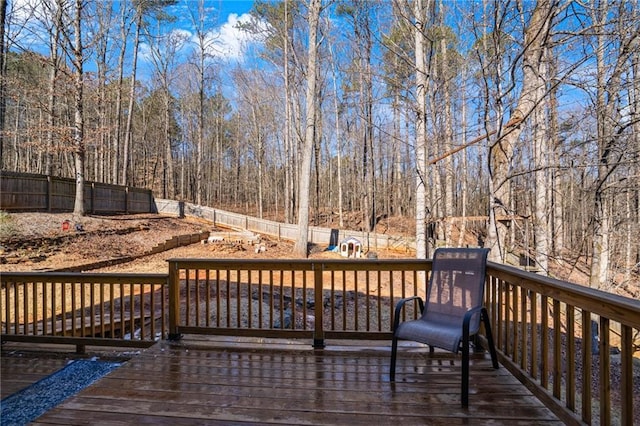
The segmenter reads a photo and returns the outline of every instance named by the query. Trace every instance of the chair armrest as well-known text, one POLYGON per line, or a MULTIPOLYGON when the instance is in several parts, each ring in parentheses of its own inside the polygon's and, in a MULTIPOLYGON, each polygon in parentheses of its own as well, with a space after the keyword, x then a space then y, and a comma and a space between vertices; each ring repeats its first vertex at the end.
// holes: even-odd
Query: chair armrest
POLYGON ((401 299, 396 305, 394 315, 394 333, 399 324, 400 320, 400 314, 403 308, 406 303, 414 300, 418 300, 420 311, 422 314, 424 311, 424 303, 421 297, 417 296, 401 299))
POLYGON ((465 315, 463 319, 463 341, 467 341, 468 340, 470 336, 469 327, 471 319, 475 314, 481 313, 483 306, 478 306, 472 309, 471 309, 465 313, 465 315))

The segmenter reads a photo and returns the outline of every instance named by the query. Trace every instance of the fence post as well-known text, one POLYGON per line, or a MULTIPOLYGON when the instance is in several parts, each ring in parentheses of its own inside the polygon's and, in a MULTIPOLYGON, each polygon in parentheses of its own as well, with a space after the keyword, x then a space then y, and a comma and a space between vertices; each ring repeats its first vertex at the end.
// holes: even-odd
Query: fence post
POLYGON ((95 199, 96 195, 95 182, 91 182, 90 188, 91 192, 90 200, 91 204, 90 211, 92 214, 95 214, 95 199))
POLYGON ((129 214, 129 187, 127 186, 125 186, 124 193, 124 208, 125 214, 129 214))
POLYGON ((51 175, 47 175, 47 191, 46 198, 47 196, 46 202, 47 208, 47 212, 51 212, 52 210, 52 188, 53 188, 51 175))
POLYGON ((324 325, 323 315, 324 311, 323 306, 323 275, 324 265, 321 263, 312 263, 312 269, 314 273, 314 313, 315 317, 314 324, 314 340, 313 345, 314 349, 322 349, 325 347, 324 340, 324 325))
POLYGON ((169 331, 168 340, 179 340, 181 336, 178 331, 178 326, 180 314, 180 301, 179 274, 177 262, 173 261, 169 261, 169 331))

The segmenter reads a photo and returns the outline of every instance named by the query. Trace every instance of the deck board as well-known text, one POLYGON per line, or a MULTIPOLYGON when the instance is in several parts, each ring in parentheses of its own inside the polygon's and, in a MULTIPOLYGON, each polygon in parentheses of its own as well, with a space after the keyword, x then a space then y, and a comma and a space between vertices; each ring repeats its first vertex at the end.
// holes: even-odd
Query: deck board
POLYGON ((63 358, 20 357, 11 360, 11 362, 5 362, 5 357, 0 364, 0 378, 2 379, 1 394, 2 399, 25 388, 60 369, 65 366, 68 361, 63 358))
POLYGON ((460 407, 460 358, 447 354, 438 354, 432 359, 425 350, 417 348, 400 348, 396 382, 391 384, 388 375, 389 347, 332 346, 317 352, 305 345, 236 345, 218 341, 212 344, 202 339, 187 337, 178 344, 161 342, 133 357, 122 366, 37 419, 35 424, 93 424, 97 421, 112 424, 351 424, 428 424, 432 425, 489 424, 498 425, 563 424, 503 367, 495 371, 486 357, 474 357, 471 367, 469 408, 460 407))

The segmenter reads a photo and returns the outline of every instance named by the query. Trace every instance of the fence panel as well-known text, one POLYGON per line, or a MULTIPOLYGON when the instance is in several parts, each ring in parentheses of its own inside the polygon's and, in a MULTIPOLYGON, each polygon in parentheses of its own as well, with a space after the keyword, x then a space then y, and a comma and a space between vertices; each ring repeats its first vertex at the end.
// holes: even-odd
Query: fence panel
POLYGON ((14 174, 3 171, 0 181, 0 205, 2 209, 9 210, 43 210, 47 209, 47 200, 49 184, 46 177, 39 175, 21 174, 17 176, 14 174))
MULTIPOLYGON (((73 179, 24 173, 19 173, 2 171, 0 182, 0 209, 19 211, 74 211, 76 183, 73 179)), ((150 213, 156 211, 152 191, 145 189, 99 183, 95 183, 87 181, 84 187, 84 207, 86 212, 104 214, 135 213, 150 213)))
MULTIPOLYGON (((255 233, 269 235, 279 239, 294 241, 298 238, 298 224, 286 224, 207 207, 184 202, 164 199, 155 199, 158 213, 173 214, 181 216, 194 216, 212 221, 216 225, 238 229, 245 229, 255 233)), ((415 249, 415 239, 404 237, 350 230, 342 230, 311 226, 308 235, 310 243, 329 246, 336 245, 341 241, 349 237, 353 237, 359 239, 366 251, 374 251, 384 249, 391 249, 401 251, 409 251, 415 249)))

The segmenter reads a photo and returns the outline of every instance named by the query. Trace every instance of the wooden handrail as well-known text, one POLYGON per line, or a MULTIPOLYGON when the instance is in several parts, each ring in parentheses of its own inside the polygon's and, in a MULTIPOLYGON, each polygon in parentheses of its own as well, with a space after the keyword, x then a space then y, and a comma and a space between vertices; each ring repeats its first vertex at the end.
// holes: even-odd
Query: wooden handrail
POLYGON ((516 284, 521 287, 552 298, 561 302, 569 304, 588 311, 594 314, 604 316, 611 320, 619 322, 640 330, 640 301, 611 293, 548 277, 529 272, 510 266, 489 262, 487 268, 487 275, 502 280, 516 284))
POLYGON ((548 277, 541 276, 504 265, 489 263, 487 268, 488 286, 487 298, 498 342, 501 363, 507 368, 564 421, 569 424, 592 423, 609 424, 613 421, 625 424, 633 424, 633 358, 637 347, 634 343, 640 333, 640 301, 548 277), (611 391, 612 376, 619 375, 622 386, 618 391, 620 406, 613 406, 611 391), (599 387, 592 392, 592 373, 594 368, 599 368, 599 387), (611 352, 620 353, 620 364, 612 365, 611 352), (598 408, 597 413, 592 412, 592 407, 598 408), (578 347, 582 356, 576 355, 578 347))

